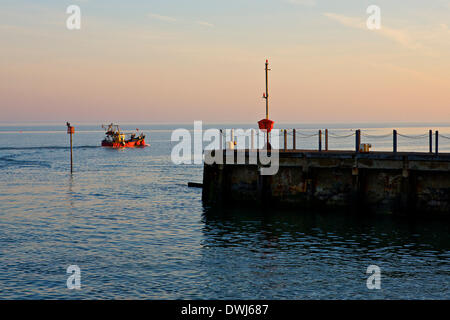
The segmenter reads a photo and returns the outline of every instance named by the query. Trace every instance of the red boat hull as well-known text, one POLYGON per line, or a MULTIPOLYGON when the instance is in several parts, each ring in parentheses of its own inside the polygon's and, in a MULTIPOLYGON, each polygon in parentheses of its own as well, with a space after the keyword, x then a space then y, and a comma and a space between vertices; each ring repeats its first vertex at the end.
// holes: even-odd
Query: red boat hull
POLYGON ((103 140, 102 142, 102 146, 104 147, 121 148, 144 147, 146 146, 145 141, 146 140, 127 141, 126 141, 123 143, 114 143, 103 140))

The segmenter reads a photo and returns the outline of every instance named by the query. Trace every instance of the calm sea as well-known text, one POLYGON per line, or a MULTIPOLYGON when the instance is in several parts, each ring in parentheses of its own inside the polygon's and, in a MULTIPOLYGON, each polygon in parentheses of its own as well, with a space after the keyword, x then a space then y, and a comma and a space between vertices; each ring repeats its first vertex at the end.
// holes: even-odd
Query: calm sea
MULTIPOLYGON (((250 210, 213 210, 202 207, 201 189, 187 188, 187 182, 202 182, 202 165, 173 165, 170 156, 172 148, 176 143, 170 141, 172 130, 181 127, 192 129, 192 125, 151 125, 123 124, 124 129, 141 128, 147 135, 147 142, 152 146, 142 149, 113 150, 99 146, 104 134, 100 125, 75 125, 74 146, 74 175, 69 174, 69 139, 63 124, 28 124, 0 125, 0 299, 432 299, 450 299, 450 229, 448 221, 416 220, 387 216, 350 216, 339 213, 318 214, 311 212, 275 211, 269 214, 250 210), (77 265, 81 271, 81 289, 71 291, 66 286, 68 265, 77 265), (381 271, 381 289, 369 290, 366 285, 368 265, 377 265, 381 271)), ((428 151, 428 127, 399 127, 399 151, 428 151)), ((392 128, 366 127, 362 140, 372 144, 372 150, 392 150, 392 128)), ((352 149, 354 145, 351 128, 341 127, 330 128, 330 149, 352 149)), ((297 139, 298 147, 317 148, 316 130, 310 127, 299 131, 303 136, 297 139)), ((439 150, 450 153, 449 138, 441 137, 439 150)), ((441 127, 439 132, 450 138, 450 127, 441 127)), ((246 127, 223 125, 217 127, 246 127)))

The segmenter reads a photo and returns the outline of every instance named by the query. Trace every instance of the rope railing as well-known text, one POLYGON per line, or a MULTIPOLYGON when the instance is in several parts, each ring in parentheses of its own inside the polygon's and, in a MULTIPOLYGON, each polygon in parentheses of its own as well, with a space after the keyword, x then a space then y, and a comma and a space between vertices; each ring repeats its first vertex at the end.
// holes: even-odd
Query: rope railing
POLYGON ((427 134, 419 135, 408 135, 397 133, 399 136, 410 139, 420 139, 427 138, 428 136, 427 134))
POLYGON ((330 133, 328 134, 330 138, 331 137, 338 139, 342 139, 351 137, 355 136, 355 135, 354 131, 353 133, 346 135, 338 135, 330 133))
POLYGON ((439 132, 439 137, 446 138, 444 139, 449 139, 450 141, 450 137, 442 134, 440 133, 439 132))
POLYGON ((362 136, 374 139, 381 139, 389 137, 392 137, 392 133, 390 133, 379 135, 375 135, 363 133, 362 132, 362 136))
POLYGON ((319 135, 318 133, 312 134, 308 134, 310 135, 299 133, 297 133, 295 134, 301 137, 306 138, 315 137, 319 135))
MULTIPOLYGON (((413 147, 417 150, 427 145, 420 143, 421 139, 428 138, 429 153, 438 153, 439 143, 439 137, 450 141, 450 133, 441 134, 437 131, 433 132, 429 130, 428 134, 412 134, 400 133, 395 130, 389 133, 376 134, 372 134, 358 130, 352 130, 348 133, 343 130, 331 131, 327 129, 314 131, 307 129, 274 129, 270 135, 271 143, 276 136, 279 139, 274 146, 277 148, 286 150, 297 150, 306 145, 310 148, 314 138, 318 137, 317 144, 317 150, 322 151, 323 145, 326 152, 328 149, 330 139, 342 140, 338 145, 343 146, 345 150, 348 146, 348 142, 344 142, 344 139, 355 137, 354 152, 368 152, 372 145, 370 140, 380 141, 382 146, 386 146, 386 140, 392 137, 392 151, 397 153, 398 141, 398 137, 418 142, 411 142, 409 149, 413 147), (362 136, 369 143, 361 143, 362 136), (277 131, 276 135, 273 133, 277 131)), ((222 136, 221 141, 222 147, 232 140, 236 147, 236 142, 239 137, 251 138, 251 146, 253 149, 255 145, 259 148, 266 143, 267 136, 265 130, 251 129, 251 132, 247 131, 243 133, 234 129, 221 130, 222 136)))

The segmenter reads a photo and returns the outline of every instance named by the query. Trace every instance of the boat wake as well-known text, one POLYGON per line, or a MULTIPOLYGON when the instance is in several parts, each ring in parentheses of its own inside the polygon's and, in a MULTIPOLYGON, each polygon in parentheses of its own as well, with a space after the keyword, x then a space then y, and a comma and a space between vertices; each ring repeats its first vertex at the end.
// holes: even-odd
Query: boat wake
MULTIPOLYGON (((41 149, 48 150, 70 150, 70 146, 44 146, 40 147, 36 146, 32 146, 30 147, 0 147, 0 150, 8 151, 9 150, 43 150, 41 149)), ((88 145, 86 146, 73 146, 73 149, 86 149, 101 148, 101 146, 95 145, 88 145)))
POLYGON ((14 156, 7 156, 3 157, 0 157, 0 168, 11 167, 11 166, 16 167, 40 167, 51 168, 51 165, 46 161, 42 161, 24 160, 14 159, 14 156))

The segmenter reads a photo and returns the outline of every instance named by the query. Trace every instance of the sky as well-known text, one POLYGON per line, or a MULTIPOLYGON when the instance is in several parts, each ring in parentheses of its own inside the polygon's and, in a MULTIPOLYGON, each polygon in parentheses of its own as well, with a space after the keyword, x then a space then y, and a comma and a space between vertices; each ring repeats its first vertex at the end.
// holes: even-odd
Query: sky
POLYGON ((269 76, 270 118, 278 123, 425 122, 450 122, 450 0, 226 0, 127 0, 0 0, 0 122, 39 121, 105 122, 112 121, 124 122, 175 123, 199 120, 216 123, 255 123, 265 116, 265 102, 261 95, 265 91, 264 63, 268 58, 271 70, 269 76), (81 10, 81 30, 68 30, 66 8, 77 4, 81 10), (381 8, 381 29, 369 30, 365 23, 370 15, 366 11, 371 4, 381 8))

